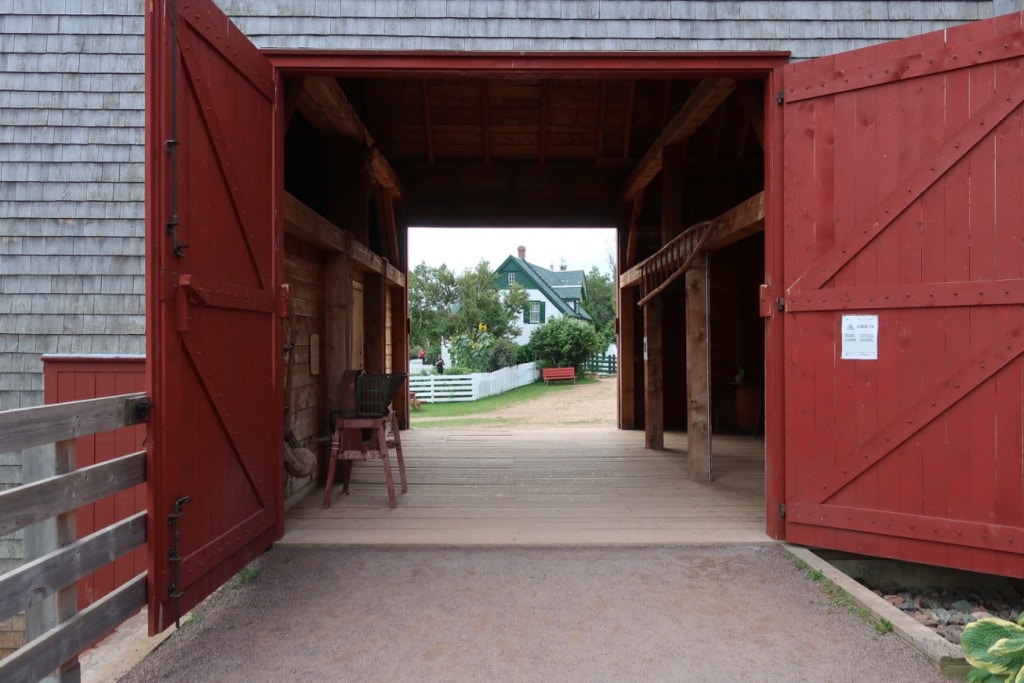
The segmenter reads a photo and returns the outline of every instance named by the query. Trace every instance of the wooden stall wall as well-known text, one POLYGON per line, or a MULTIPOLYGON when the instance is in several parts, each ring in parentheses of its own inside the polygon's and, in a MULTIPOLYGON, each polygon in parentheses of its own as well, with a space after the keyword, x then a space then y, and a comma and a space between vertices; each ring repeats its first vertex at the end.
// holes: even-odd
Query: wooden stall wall
MULTIPOLYGON (((324 421, 328 411, 323 348, 326 326, 325 299, 326 258, 323 251, 316 249, 304 242, 285 237, 284 277, 289 289, 290 304, 289 317, 285 322, 285 344, 292 347, 286 354, 287 366, 284 370, 291 374, 285 399, 286 424, 301 445, 316 452, 318 448, 312 439, 322 434, 326 429, 324 421)), ((310 478, 286 476, 285 497, 292 497, 313 483, 310 478)))
POLYGON ((757 429, 763 401, 765 353, 764 323, 759 313, 759 288, 764 274, 764 236, 762 232, 710 254, 710 354, 712 401, 712 421, 714 430, 729 433, 740 431, 751 433, 757 429))
MULTIPOLYGON (((59 356, 44 356, 44 395, 46 404, 52 404, 145 391, 145 356, 59 356)), ((77 538, 82 538, 98 530, 146 509, 146 484, 139 485, 78 509, 76 515, 77 538)), ((76 442, 76 467, 80 469, 124 455, 145 449, 146 425, 139 425, 79 438, 76 442)), ((89 575, 78 583, 78 601, 80 610, 111 592, 147 569, 146 547, 142 546, 89 575)))

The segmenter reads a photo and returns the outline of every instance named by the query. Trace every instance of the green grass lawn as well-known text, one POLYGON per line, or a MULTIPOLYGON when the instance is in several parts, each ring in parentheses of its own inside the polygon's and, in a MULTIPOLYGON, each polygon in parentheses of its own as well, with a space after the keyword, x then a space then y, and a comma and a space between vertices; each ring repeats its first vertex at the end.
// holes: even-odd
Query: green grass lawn
MULTIPOLYGON (((494 416, 488 418, 486 414, 509 406, 530 401, 552 393, 571 391, 575 385, 563 382, 546 385, 542 380, 496 396, 487 397, 476 401, 469 401, 438 403, 422 403, 422 410, 411 410, 410 425, 417 428, 436 427, 454 427, 488 425, 515 424, 515 420, 494 416)), ((597 382, 598 380, 586 377, 576 379, 576 384, 585 384, 597 382)))

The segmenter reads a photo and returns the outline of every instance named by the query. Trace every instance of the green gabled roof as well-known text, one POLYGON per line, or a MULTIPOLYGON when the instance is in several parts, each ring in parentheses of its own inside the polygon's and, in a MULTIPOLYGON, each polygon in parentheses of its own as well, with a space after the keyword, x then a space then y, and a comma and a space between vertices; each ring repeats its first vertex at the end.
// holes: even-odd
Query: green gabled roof
POLYGON ((537 266, 517 257, 509 256, 496 270, 497 274, 506 273, 512 270, 525 274, 536 286, 558 309, 562 314, 579 319, 591 320, 590 315, 581 307, 577 313, 566 300, 583 300, 585 296, 585 282, 584 271, 553 271, 537 266))

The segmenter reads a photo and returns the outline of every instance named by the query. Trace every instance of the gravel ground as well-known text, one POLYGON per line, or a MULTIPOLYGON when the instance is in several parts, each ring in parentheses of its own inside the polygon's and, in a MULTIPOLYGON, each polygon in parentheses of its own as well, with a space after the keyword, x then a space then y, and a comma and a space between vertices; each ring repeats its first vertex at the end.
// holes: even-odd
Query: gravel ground
POLYGON ((879 635, 868 621, 832 605, 781 546, 750 547, 601 548, 274 548, 251 565, 255 579, 229 584, 186 618, 182 628, 121 680, 126 683, 157 681, 624 681, 947 682, 922 655, 893 634, 879 635))

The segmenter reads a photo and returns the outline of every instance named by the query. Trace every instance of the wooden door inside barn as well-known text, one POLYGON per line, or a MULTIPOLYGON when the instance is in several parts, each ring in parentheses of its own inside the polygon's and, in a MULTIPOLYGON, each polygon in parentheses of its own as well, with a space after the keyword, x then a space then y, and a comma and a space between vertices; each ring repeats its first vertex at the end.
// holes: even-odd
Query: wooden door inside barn
POLYGON ((281 231, 276 222, 275 74, 271 64, 209 0, 171 0, 147 3, 147 198, 147 232, 148 392, 152 401, 148 445, 150 571, 148 577, 150 632, 162 631, 265 549, 283 532, 282 473, 282 418, 281 231))
POLYGON ((785 537, 789 542, 1005 575, 1024 576, 1024 457, 1021 450, 1024 395, 1024 203, 1021 181, 1024 174, 1024 33, 1020 13, 879 46, 788 66, 784 69, 785 238, 785 537))

